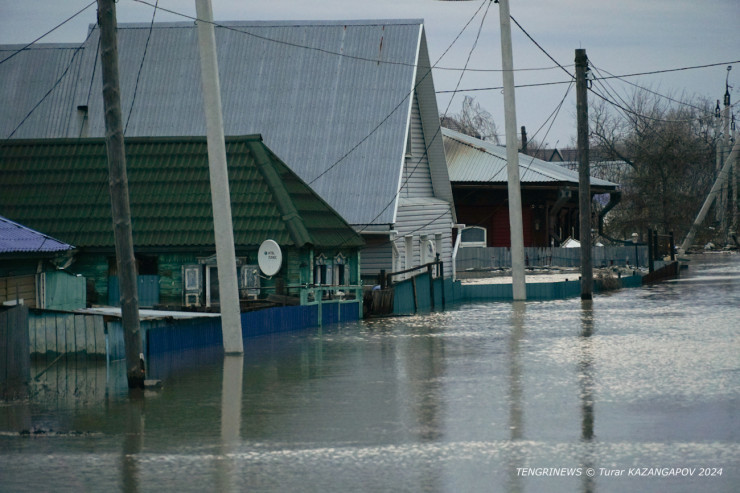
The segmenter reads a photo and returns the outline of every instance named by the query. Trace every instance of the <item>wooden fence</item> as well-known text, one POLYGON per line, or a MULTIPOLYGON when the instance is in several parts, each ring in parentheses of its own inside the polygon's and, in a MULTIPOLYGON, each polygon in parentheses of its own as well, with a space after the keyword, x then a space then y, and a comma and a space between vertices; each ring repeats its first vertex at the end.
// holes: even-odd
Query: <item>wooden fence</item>
POLYGON ((0 307, 0 399, 13 399, 23 397, 27 390, 27 384, 30 378, 30 361, 28 357, 29 338, 26 329, 28 317, 28 306, 18 305, 7 308, 0 307))

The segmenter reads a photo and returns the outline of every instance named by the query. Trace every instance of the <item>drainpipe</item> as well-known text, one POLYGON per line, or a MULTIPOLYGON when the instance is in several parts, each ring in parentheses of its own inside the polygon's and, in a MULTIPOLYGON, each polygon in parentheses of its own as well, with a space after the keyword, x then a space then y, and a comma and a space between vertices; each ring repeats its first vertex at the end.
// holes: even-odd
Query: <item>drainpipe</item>
POLYGON ((601 236, 612 242, 619 243, 628 244, 628 242, 624 240, 615 239, 604 234, 603 229, 603 221, 605 216, 610 210, 621 202, 622 191, 615 191, 610 193, 610 200, 608 203, 599 214, 598 226, 598 230, 599 236, 601 236))
POLYGON ((465 228, 465 224, 454 224, 452 229, 456 229, 458 232, 456 236, 455 244, 453 248, 452 257, 452 282, 456 281, 456 258, 457 254, 461 241, 461 231, 465 228))
POLYGON ((558 243, 562 242, 562 238, 555 233, 555 223, 557 214, 564 204, 570 200, 572 196, 571 190, 564 187, 559 189, 558 194, 558 198, 557 200, 550 210, 549 214, 550 218, 549 223, 549 236, 556 239, 558 243))

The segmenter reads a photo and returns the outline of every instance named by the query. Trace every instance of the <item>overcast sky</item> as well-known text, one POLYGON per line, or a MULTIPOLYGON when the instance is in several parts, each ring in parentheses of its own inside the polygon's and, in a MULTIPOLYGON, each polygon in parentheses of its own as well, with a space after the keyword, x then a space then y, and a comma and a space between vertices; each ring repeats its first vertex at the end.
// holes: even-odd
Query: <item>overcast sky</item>
MULTIPOLYGON (((632 77, 625 80, 666 95, 721 99, 724 93, 728 62, 740 61, 740 0, 624 0, 620 1, 588 0, 510 0, 510 13, 546 52, 573 73, 574 49, 585 48, 592 66, 615 75, 640 73, 722 63, 713 67, 632 77)), ((502 85, 501 73, 482 69, 501 69, 501 55, 498 5, 480 0, 446 2, 433 0, 273 0, 254 2, 231 0, 212 0, 215 20, 301 20, 411 18, 424 20, 431 60, 435 63, 474 14, 480 10, 463 35, 439 63, 439 67, 462 68, 473 46, 476 35, 483 19, 481 35, 467 67, 480 71, 465 73, 459 87, 463 89, 497 88, 502 85)), ((0 0, 0 44, 29 43, 89 4, 91 0, 0 0)), ((516 85, 567 81, 569 76, 528 39, 516 25, 512 25, 516 85)), ((517 128, 525 124, 531 139, 566 95, 567 84, 547 85, 516 90, 517 128)), ((575 92, 572 88, 549 134, 546 127, 533 137, 560 148, 569 145, 575 136, 575 92)), ((502 135, 504 130, 503 95, 499 88, 461 93, 453 98, 449 112, 459 112, 464 93, 470 95, 492 114, 502 135)), ((94 5, 40 42, 83 42, 88 24, 96 22, 94 5)), ((150 22, 153 6, 132 0, 118 0, 117 7, 118 22, 150 22)), ((434 79, 436 91, 451 91, 456 87, 461 71, 435 70, 434 79)), ((158 6, 190 16, 195 16, 195 0, 160 0, 158 6)), ((732 102, 740 101, 740 63, 735 63, 730 75, 732 102)), ((621 94, 630 94, 635 87, 619 80, 610 80, 610 89, 621 94)), ((184 21, 184 17, 158 11, 155 21, 184 21)), ((438 97, 440 112, 445 112, 452 94, 442 92, 438 97)))

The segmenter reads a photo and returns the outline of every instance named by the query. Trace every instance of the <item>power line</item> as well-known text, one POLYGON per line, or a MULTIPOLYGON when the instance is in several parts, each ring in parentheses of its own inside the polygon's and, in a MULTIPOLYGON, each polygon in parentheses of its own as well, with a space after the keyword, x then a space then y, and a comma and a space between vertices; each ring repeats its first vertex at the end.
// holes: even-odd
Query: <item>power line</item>
POLYGON ((570 73, 567 69, 556 60, 528 33, 514 17, 510 15, 511 19, 524 34, 551 60, 567 74, 573 79, 575 79, 574 75, 570 73))
MULTIPOLYGON (((405 95, 402 99, 392 110, 388 115, 384 118, 364 137, 348 151, 335 162, 307 184, 311 185, 342 162, 363 143, 369 139, 384 123, 390 119, 393 114, 410 98, 425 79, 432 74, 432 70, 436 64, 440 62, 478 14, 485 3, 484 0, 478 9, 464 26, 453 41, 438 59, 432 67, 428 67, 426 73, 415 84, 411 91, 405 95)), ((433 142, 433 138, 429 143, 433 142)))
POLYGON ((29 43, 24 46, 7 57, 1 60, 0 59, 0 64, 1 64, 9 60, 15 56, 19 53, 25 50, 36 43, 80 14, 86 10, 93 5, 97 3, 97 0, 93 0, 93 1, 53 28, 29 43))
MULTIPOLYGON (((443 90, 435 91, 436 94, 458 93, 469 92, 489 91, 496 90, 503 90, 503 86, 494 86, 496 87, 472 88, 449 90, 443 90)), ((555 82, 536 83, 528 84, 521 84, 515 85, 515 88, 520 88, 539 87, 543 86, 558 85, 569 84, 573 81, 559 81, 555 82)))
MULTIPOLYGON (((413 169, 407 175, 404 181, 384 208, 368 223, 358 230, 358 234, 367 229, 367 227, 373 224, 375 220, 393 204, 397 200, 398 196, 416 171, 426 156, 428 159, 428 150, 441 133, 441 126, 440 126, 425 147, 424 152, 422 153, 413 169)), ((485 0, 483 1, 478 9, 465 25, 447 49, 437 60, 434 65, 438 64, 456 42, 472 21, 477 16, 485 2, 485 0)), ((479 39, 483 23, 490 7, 490 2, 488 2, 488 6, 484 14, 479 27, 475 41, 469 52, 466 63, 467 65, 479 39)), ((402 104, 407 98, 411 96, 416 88, 421 82, 416 84, 410 94, 405 97, 401 103, 402 104)), ((450 100, 444 114, 448 111, 452 101, 450 100)), ((422 80, 425 78, 431 73, 432 66, 422 80)), ((321 176, 328 171, 327 169, 324 173, 309 183, 309 185, 321 176)), ((464 73, 463 71, 460 76, 458 83, 460 82, 464 73)), ((381 123, 381 125, 391 116, 389 115, 381 123)), ((433 222, 442 217, 440 216, 431 222, 433 222)), ((398 105, 393 111, 394 112, 398 109, 398 105)), ((356 146, 349 152, 351 152, 358 146, 356 146)), ((404 162, 404 168, 406 168, 406 164, 404 162)), ((332 167, 336 166, 336 162, 332 167)), ((373 131, 377 130, 378 126, 373 131)))
POLYGON ((141 62, 138 70, 136 79, 131 103, 123 132, 125 136, 130 119, 133 112, 135 102, 140 78, 148 49, 152 33, 159 0, 157 0, 154 7, 147 37, 141 62))
POLYGON ((77 56, 84 48, 86 43, 93 33, 94 29, 91 29, 86 38, 78 47, 74 48, 74 52, 69 62, 61 75, 52 86, 32 108, 21 121, 5 139, 5 140, 10 140, 13 136, 35 111, 51 94, 67 75, 77 56))

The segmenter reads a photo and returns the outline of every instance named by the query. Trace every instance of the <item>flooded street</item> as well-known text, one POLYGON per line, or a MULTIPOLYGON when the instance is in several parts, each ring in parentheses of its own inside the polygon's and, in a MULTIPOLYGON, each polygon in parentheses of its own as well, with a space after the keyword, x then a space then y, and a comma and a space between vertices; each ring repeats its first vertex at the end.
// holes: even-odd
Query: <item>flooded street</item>
MULTIPOLYGON (((45 372, 29 403, 0 406, 0 491, 232 491, 587 492, 738 491, 740 481, 740 255, 695 255, 680 279, 596 296, 591 303, 573 299, 543 302, 467 304, 448 311, 410 317, 378 319, 246 341, 244 358, 194 353, 149 363, 152 377, 163 379, 163 388, 129 400, 123 365, 72 365, 45 372)), ((48 366, 41 361, 31 369, 34 376, 48 366)))

